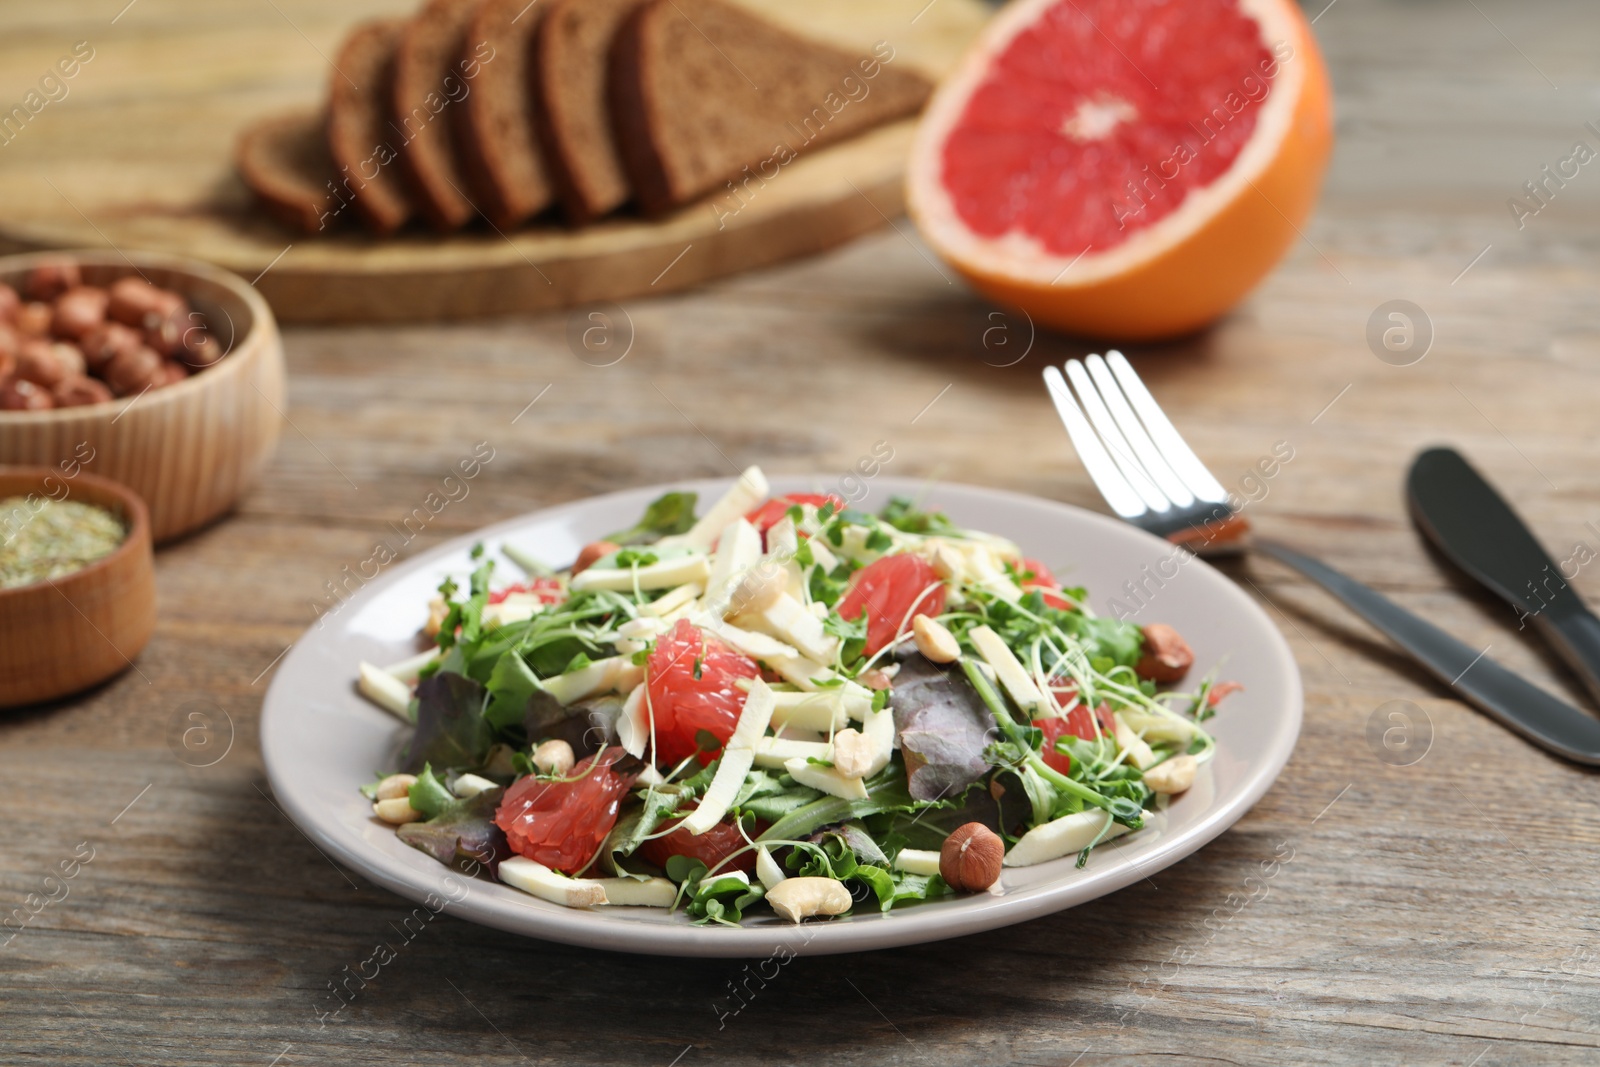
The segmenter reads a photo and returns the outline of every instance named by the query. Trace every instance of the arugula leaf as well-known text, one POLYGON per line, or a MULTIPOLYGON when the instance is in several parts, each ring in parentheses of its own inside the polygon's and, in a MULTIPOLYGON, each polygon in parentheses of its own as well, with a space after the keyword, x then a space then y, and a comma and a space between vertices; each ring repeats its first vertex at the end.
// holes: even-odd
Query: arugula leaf
POLYGON ((417 689, 418 714, 416 730, 407 749, 402 769, 412 774, 434 762, 445 768, 474 768, 480 766, 492 743, 492 732, 483 715, 487 696, 485 688, 474 680, 453 672, 442 672, 419 682, 417 689))
POLYGON ((566 630, 542 633, 532 633, 522 643, 522 654, 526 656, 534 672, 541 678, 560 676, 578 655, 601 654, 597 646, 580 635, 566 630))
POLYGON ((788 775, 757 768, 749 772, 743 785, 730 806, 730 810, 741 815, 749 814, 764 822, 774 822, 790 812, 822 796, 820 791, 798 784, 788 775))
POLYGON ((851 879, 860 863, 849 843, 839 835, 821 834, 810 839, 816 847, 802 849, 798 848, 791 851, 786 861, 786 866, 800 877, 826 877, 841 881, 851 879))
POLYGON ((803 839, 825 826, 880 813, 893 811, 912 812, 928 807, 949 807, 955 805, 955 800, 921 801, 911 797, 902 765, 893 760, 887 767, 865 783, 868 791, 868 798, 848 800, 830 795, 823 795, 786 813, 759 837, 756 841, 778 841, 803 839))
POLYGON ((940 875, 919 875, 863 863, 853 876, 870 888, 876 897, 881 911, 886 912, 899 903, 926 901, 956 895, 940 875))
MULTIPOLYGON (((643 799, 642 807, 633 809, 621 817, 609 836, 603 854, 629 856, 668 818, 703 794, 714 778, 719 761, 714 761, 694 775, 677 784, 676 789, 641 789, 635 795, 643 799)), ((683 877, 673 877, 673 881, 682 882, 683 877)), ((671 878, 672 865, 669 861, 668 871, 671 878)), ((760 770, 751 776, 765 775, 760 770)), ((670 859, 688 859, 675 856, 670 859)))
MULTIPOLYGON (((792 851, 785 864, 800 876, 827 877, 846 883, 856 883, 875 897, 881 911, 889 911, 896 903, 931 899, 954 894, 938 875, 920 876, 893 869, 889 858, 860 826, 847 824, 821 835, 816 848, 792 851)), ((852 895, 859 900, 862 895, 856 891, 852 895)))
POLYGON ((892 860, 903 847, 938 851, 949 834, 965 823, 977 822, 996 830, 1002 825, 1000 806, 989 790, 978 783, 959 797, 949 797, 951 804, 926 808, 913 812, 888 812, 864 818, 862 823, 880 844, 885 854, 892 860))
POLYGON ((492 729, 500 731, 523 723, 535 694, 545 695, 534 673, 520 654, 510 651, 501 656, 490 673, 487 683, 489 699, 484 716, 492 729))
POLYGON ((887 868, 890 862, 889 858, 867 830, 860 823, 847 822, 832 830, 824 831, 823 837, 835 837, 846 845, 860 862, 874 864, 887 868))
POLYGON ((619 820, 608 837, 603 854, 624 857, 632 855, 648 836, 655 832, 666 819, 674 814, 684 801, 692 798, 680 793, 657 790, 643 790, 639 795, 643 797, 643 806, 631 809, 619 820))
POLYGON ((668 492, 648 505, 641 519, 633 527, 607 535, 604 539, 622 546, 652 543, 662 537, 684 533, 694 525, 697 494, 693 492, 668 492))

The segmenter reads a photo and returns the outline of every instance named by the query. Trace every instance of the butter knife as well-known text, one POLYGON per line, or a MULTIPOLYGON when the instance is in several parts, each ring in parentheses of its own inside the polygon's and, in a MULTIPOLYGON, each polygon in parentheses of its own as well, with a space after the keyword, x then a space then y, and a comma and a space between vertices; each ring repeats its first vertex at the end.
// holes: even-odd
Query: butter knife
POLYGON ((1407 483, 1413 517, 1419 529, 1453 564, 1514 607, 1521 629, 1531 627, 1542 634, 1600 702, 1600 621, 1571 586, 1565 573, 1548 555, 1516 513, 1459 452, 1443 447, 1426 450, 1415 459, 1407 483))

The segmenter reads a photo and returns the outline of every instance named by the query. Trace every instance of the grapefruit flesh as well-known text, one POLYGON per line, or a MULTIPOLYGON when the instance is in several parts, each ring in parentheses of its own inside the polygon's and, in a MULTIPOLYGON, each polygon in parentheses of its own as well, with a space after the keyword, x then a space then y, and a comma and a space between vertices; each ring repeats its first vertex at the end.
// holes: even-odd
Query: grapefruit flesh
POLYGON ((1027 311, 1038 322, 1075 332, 1134 339, 1171 336, 1198 328, 1225 312, 1256 284, 1288 248, 1312 208, 1332 141, 1327 76, 1309 28, 1292 0, 1017 0, 995 18, 929 107, 914 147, 908 190, 911 212, 931 244, 982 292, 1027 311))

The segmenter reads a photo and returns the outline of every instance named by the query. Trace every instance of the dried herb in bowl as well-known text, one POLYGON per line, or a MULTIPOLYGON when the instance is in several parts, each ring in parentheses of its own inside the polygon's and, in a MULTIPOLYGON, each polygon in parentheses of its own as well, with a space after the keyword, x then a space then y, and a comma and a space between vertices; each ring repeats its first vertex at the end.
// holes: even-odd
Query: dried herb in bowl
POLYGON ((34 496, 15 496, 0 501, 0 589, 15 588, 73 573, 112 553, 124 540, 127 532, 122 522, 107 509, 75 501, 56 501, 34 496))

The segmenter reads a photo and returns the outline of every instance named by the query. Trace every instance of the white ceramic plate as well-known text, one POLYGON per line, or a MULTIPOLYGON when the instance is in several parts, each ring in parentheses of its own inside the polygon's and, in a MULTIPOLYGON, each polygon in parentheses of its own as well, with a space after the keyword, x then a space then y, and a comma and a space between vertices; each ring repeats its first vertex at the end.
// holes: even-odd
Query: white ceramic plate
MULTIPOLYGON (((1208 725, 1218 740, 1217 754, 1191 788, 1140 832, 1096 849, 1085 869, 1075 869, 1075 857, 1006 872, 991 893, 794 927, 767 913, 738 928, 691 925, 683 915, 647 908, 566 909, 499 884, 456 874, 400 841, 392 829, 377 821, 357 787, 392 766, 410 728, 360 698, 352 685, 359 660, 389 664, 415 652, 428 601, 443 577, 470 572, 469 549, 479 540, 492 550, 508 541, 554 563, 570 561, 585 542, 634 523, 646 504, 668 488, 695 488, 704 504, 722 493, 727 481, 625 491, 548 509, 455 540, 390 570, 368 583, 302 637, 279 668, 262 709, 261 742, 270 784, 286 814, 328 855, 405 898, 511 933, 612 950, 686 956, 766 956, 782 950, 814 954, 860 951, 966 935, 1052 913, 1117 890, 1189 855, 1237 821, 1268 789, 1292 752, 1301 724, 1302 694, 1297 667, 1281 635, 1263 612, 1227 578, 1197 558, 1180 564, 1168 543, 1109 518, 1065 505, 995 490, 945 485, 926 493, 925 506, 945 511, 958 524, 1003 534, 1050 567, 1063 583, 1087 585, 1095 611, 1108 615, 1116 596, 1131 610, 1138 605, 1124 586, 1131 581, 1147 604, 1134 621, 1171 623, 1189 640, 1197 655, 1197 673, 1221 663, 1221 677, 1244 683, 1208 725)), ((920 496, 923 484, 879 477, 856 507, 877 509, 892 495, 920 496)), ((831 479, 775 478, 774 492, 831 489, 831 479)), ((506 580, 519 573, 507 562, 506 580)))

